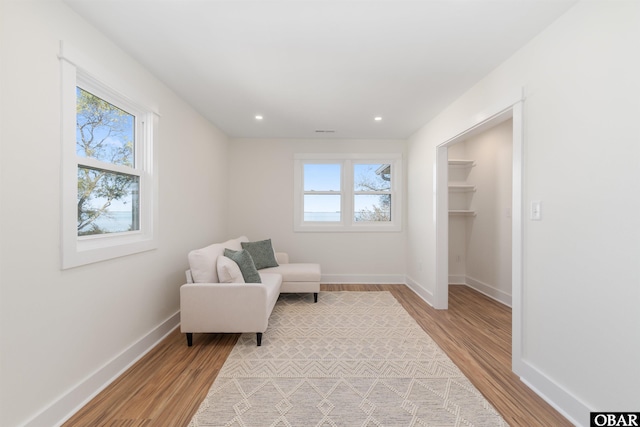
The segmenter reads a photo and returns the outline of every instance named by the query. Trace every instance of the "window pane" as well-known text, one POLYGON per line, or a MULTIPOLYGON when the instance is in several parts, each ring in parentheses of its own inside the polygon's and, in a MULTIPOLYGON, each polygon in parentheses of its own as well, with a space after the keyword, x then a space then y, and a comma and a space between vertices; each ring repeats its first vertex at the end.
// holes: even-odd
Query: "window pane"
POLYGON ((354 191, 389 191, 391 188, 391 165, 387 164, 354 164, 354 191))
POLYGON ((76 91, 76 154, 81 157, 87 157, 118 165, 134 166, 134 135, 135 117, 131 114, 82 89, 77 86, 76 91))
POLYGON ((354 195, 354 221, 359 222, 367 221, 386 222, 391 221, 391 195, 354 195))
POLYGON ((341 164, 304 164, 304 191, 341 191, 341 164))
POLYGON ((341 219, 341 205, 340 207, 341 196, 339 195, 304 195, 304 221, 335 222, 339 222, 341 219))
POLYGON ((77 236, 87 235, 113 233, 133 231, 140 229, 139 218, 139 177, 130 175, 83 167, 78 167, 77 236))

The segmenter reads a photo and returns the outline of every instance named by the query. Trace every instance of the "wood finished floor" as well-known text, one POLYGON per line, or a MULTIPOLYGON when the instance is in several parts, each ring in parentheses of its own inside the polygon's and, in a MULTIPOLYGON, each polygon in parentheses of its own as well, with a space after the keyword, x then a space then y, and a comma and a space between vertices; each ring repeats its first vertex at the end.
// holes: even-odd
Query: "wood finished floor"
MULTIPOLYGON (((537 426, 552 427, 573 426, 568 421, 526 386, 511 371, 511 310, 465 286, 450 286, 449 310, 443 311, 435 310, 404 285, 322 285, 322 291, 390 291, 419 324, 439 345, 511 426, 533 427, 537 426)), ((106 426, 111 427, 187 426, 236 342, 238 334, 194 334, 193 347, 187 347, 185 337, 177 329, 67 421, 62 427, 106 426)))

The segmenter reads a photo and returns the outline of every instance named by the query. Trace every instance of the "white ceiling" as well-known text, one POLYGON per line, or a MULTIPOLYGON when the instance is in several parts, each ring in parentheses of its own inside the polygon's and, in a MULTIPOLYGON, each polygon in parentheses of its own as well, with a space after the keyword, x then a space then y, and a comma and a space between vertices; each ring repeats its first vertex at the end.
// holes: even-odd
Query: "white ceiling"
POLYGON ((567 10, 576 0, 350 0, 333 1, 307 0, 271 1, 159 0, 66 0, 67 4, 135 58, 229 136, 252 138, 321 138, 405 139, 567 10), (261 122, 253 118, 258 114, 265 116, 261 122))

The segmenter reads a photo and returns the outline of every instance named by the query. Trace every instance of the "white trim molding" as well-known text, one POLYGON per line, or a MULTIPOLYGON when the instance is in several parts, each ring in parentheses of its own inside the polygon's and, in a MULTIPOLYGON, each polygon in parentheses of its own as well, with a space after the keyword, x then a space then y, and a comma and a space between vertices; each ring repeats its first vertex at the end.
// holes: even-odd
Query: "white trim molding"
POLYGON ((401 285, 405 284, 405 276, 402 274, 323 274, 321 277, 321 283, 324 284, 397 284, 401 285))
POLYGON ((422 286, 412 278, 406 275, 405 279, 405 283, 411 290, 428 304, 434 308, 434 294, 422 286))
POLYGON ((466 285, 466 276, 462 275, 449 275, 448 277, 448 281, 449 285, 466 285))
POLYGON ((577 427, 586 427, 590 424, 589 415, 593 410, 575 396, 540 371, 526 360, 522 360, 519 367, 520 379, 525 384, 544 400, 577 427))

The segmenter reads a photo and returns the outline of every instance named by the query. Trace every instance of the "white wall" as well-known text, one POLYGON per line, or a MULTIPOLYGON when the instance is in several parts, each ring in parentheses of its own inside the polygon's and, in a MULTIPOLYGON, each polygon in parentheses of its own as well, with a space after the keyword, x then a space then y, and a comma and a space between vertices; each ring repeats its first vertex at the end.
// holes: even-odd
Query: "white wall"
POLYGON ((375 233, 357 232, 343 233, 293 232, 293 201, 294 153, 405 153, 406 141, 312 140, 290 140, 238 139, 231 142, 229 163, 230 193, 229 203, 231 235, 245 235, 252 240, 271 238, 276 250, 288 252, 292 261, 305 262, 317 262, 321 264, 323 282, 380 282, 403 283, 405 267, 405 225, 402 232, 385 232, 375 233))
POLYGON ((525 214, 531 200, 542 200, 542 221, 524 220, 522 336, 522 359, 514 363, 521 376, 581 425, 588 425, 588 410, 632 411, 640 400, 638 355, 640 351, 640 294, 638 262, 640 258, 640 181, 640 149, 637 120, 640 115, 640 58, 636 53, 640 45, 640 3, 633 1, 602 2, 585 1, 578 4, 409 139, 408 240, 408 277, 427 295, 435 290, 435 271, 417 268, 416 258, 434 259, 436 229, 433 214, 435 147, 501 109, 524 88, 524 191, 525 214))
POLYGON ((511 236, 512 170, 512 121, 508 120, 476 136, 465 141, 467 155, 476 161, 476 167, 472 168, 469 178, 477 187, 477 191, 472 200, 472 207, 477 213, 475 219, 467 229, 467 243, 466 272, 468 283, 479 290, 501 301, 510 304, 512 272, 511 265, 511 236))
POLYGON ((52 425, 65 416, 134 357, 178 322, 179 287, 184 281, 183 271, 187 266, 186 253, 195 246, 226 237, 227 209, 219 201, 227 198, 227 139, 138 64, 58 1, 6 1, 2 3, 1 39, 2 43, 1 96, 2 107, 1 152, 1 293, 1 391, 0 426, 20 426, 46 409, 31 425, 52 425), (91 56, 122 82, 155 102, 161 116, 158 135, 160 236, 159 249, 135 255, 62 271, 60 267, 60 66, 58 58, 60 40, 67 42, 91 56))

